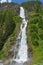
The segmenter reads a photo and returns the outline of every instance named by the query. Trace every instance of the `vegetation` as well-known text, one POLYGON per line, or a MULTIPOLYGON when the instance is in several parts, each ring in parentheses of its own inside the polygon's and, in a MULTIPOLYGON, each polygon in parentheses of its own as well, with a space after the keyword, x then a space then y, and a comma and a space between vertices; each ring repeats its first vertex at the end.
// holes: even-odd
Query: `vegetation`
POLYGON ((26 16, 28 20, 27 34, 28 44, 31 48, 31 50, 29 47, 29 50, 33 56, 33 61, 32 59, 31 65, 43 65, 43 5, 39 0, 35 1, 30 0, 32 1, 28 2, 22 3, 22 6, 25 8, 26 12, 26 16), (27 15, 27 13, 28 13, 28 14, 27 15))
POLYGON ((25 8, 26 14, 27 19, 31 13, 34 12, 41 12, 41 8, 42 10, 43 8, 42 9, 43 6, 41 2, 37 0, 36 2, 36 0, 34 1, 32 0, 24 3, 22 3, 22 6, 25 8), (27 13, 28 13, 28 14, 27 15, 27 13))
MULTIPOLYGON (((29 50, 33 56, 33 61, 32 59, 31 65, 43 65, 43 4, 39 1, 29 1, 31 2, 22 3, 21 5, 25 8, 26 12, 26 16, 28 20, 27 33, 28 45, 30 45, 31 49, 29 49, 29 50)), ((9 51, 9 50, 12 46, 13 45, 15 44, 16 40, 19 30, 20 22, 21 20, 18 14, 19 14, 19 5, 12 3, 2 3, 4 4, 0 4, 0 59, 6 58, 5 57, 5 56, 9 51), (5 6, 6 4, 6 8, 5 6)))
POLYGON ((4 11, 0 10, 0 59, 6 58, 5 57, 7 52, 8 54, 9 50, 12 46, 13 45, 16 43, 16 39, 19 31, 20 25, 21 21, 20 23, 21 20, 17 13, 12 11, 9 7, 5 9, 3 10, 4 11))
POLYGON ((33 59, 31 63, 31 65, 35 65, 33 64, 38 65, 43 65, 43 20, 42 16, 43 12, 42 15, 40 10, 40 12, 34 11, 36 12, 32 12, 29 17, 28 20, 29 18, 28 25, 28 29, 27 33, 28 39, 28 43, 30 43, 32 50, 33 55, 33 59), (29 36, 28 37, 28 35, 29 35, 29 36))

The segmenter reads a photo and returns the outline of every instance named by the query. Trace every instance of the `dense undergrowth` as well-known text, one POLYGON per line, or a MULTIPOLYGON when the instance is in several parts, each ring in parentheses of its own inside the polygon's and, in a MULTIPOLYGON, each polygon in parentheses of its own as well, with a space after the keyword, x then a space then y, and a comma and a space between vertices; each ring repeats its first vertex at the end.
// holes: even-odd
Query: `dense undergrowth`
MULTIPOLYGON (((1 9, 0 14, 0 59, 3 59, 5 56, 9 51, 9 50, 13 44, 14 45, 16 43, 16 39, 19 31, 20 29, 20 25, 21 21, 20 23, 21 20, 19 16, 18 15, 14 15, 14 13, 10 10, 12 9, 7 8, 7 9, 2 11, 1 9)), ((16 14, 16 13, 15 12, 15 14, 16 14)))
POLYGON ((41 61, 42 59, 43 61, 43 19, 41 14, 39 13, 34 13, 30 14, 30 17, 28 23, 28 32, 29 36, 28 39, 31 46, 32 47, 33 57, 32 64, 31 62, 32 65, 37 63, 41 61))
POLYGON ((31 65, 43 65, 43 5, 40 1, 36 0, 38 1, 34 1, 22 3, 22 7, 23 5, 26 11, 26 16, 28 20, 27 33, 27 37, 28 45, 30 46, 28 50, 29 51, 31 52, 32 56, 32 60, 31 65), (31 48, 30 49, 30 47, 31 47, 31 48))

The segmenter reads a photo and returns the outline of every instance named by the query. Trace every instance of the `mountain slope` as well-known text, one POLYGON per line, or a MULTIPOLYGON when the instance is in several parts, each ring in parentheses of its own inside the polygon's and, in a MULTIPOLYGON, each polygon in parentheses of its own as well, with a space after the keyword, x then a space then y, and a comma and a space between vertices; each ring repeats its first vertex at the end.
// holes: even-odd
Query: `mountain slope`
POLYGON ((11 47, 15 44, 17 37, 18 34, 20 29, 19 29, 21 22, 20 23, 21 19, 19 16, 19 7, 22 6, 25 8, 25 14, 26 12, 25 16, 26 14, 26 19, 28 19, 27 33, 27 41, 29 46, 30 46, 28 51, 30 52, 33 58, 31 64, 31 65, 35 65, 33 64, 37 65, 40 64, 38 65, 43 65, 43 4, 40 2, 30 1, 32 2, 21 3, 23 4, 19 5, 14 3, 6 3, 0 4, 0 58, 2 59, 6 57, 7 57, 11 54, 13 54, 8 50, 12 48, 11 47), (6 55, 7 53, 7 56, 6 55))
POLYGON ((17 7, 20 7, 16 4, 12 3, 8 4, 10 3, 5 4, 7 3, 3 3, 2 5, 1 3, 0 12, 0 59, 3 59, 6 55, 7 52, 8 54, 10 47, 11 49, 12 45, 14 45, 16 43, 16 39, 19 31, 19 27, 21 22, 20 23, 21 20, 19 16, 18 17, 19 12, 19 8, 17 7), (4 5, 4 6, 3 7, 3 5, 4 5), (13 10, 13 8, 14 8, 14 9, 13 10))

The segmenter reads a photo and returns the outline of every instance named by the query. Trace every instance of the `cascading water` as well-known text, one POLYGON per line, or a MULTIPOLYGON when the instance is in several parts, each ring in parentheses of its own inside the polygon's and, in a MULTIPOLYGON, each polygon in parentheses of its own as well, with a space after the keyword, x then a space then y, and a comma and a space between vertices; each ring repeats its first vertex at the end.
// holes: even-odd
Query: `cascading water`
MULTIPOLYGON (((27 22, 25 18, 24 8, 22 7, 20 7, 20 16, 22 19, 22 23, 20 27, 20 32, 17 39, 16 44, 14 48, 14 55, 13 59, 12 59, 6 64, 9 65, 31 65, 29 63, 27 64, 28 63, 25 64, 23 63, 29 60, 30 62, 30 54, 28 59, 28 49, 27 42, 26 29, 28 20, 27 22), (13 63, 13 61, 16 61, 16 63, 13 63)), ((3 65, 1 62, 0 65, 3 65)))
POLYGON ((16 54, 13 59, 15 61, 19 63, 23 63, 26 62, 28 60, 28 51, 27 51, 28 50, 28 47, 27 47, 27 36, 26 36, 26 27, 27 27, 27 22, 25 18, 24 8, 23 7, 20 7, 20 16, 22 18, 22 23, 20 27, 20 32, 17 39, 16 45, 18 45, 18 48, 16 47, 17 50, 16 51, 18 53, 16 54), (18 52, 17 51, 18 51, 18 52))

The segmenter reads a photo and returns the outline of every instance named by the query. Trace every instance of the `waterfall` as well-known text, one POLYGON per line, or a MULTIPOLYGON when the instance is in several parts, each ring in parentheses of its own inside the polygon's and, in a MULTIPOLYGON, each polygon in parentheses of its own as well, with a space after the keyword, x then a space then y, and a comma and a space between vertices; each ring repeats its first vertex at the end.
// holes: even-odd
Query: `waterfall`
MULTIPOLYGON (((20 16, 22 19, 22 23, 20 27, 20 32, 18 36, 15 48, 17 53, 16 55, 15 53, 13 60, 19 63, 23 63, 27 61, 28 59, 28 53, 27 49, 28 51, 27 40, 26 32, 27 22, 25 18, 25 14, 24 9, 23 7, 20 7, 20 16), (18 48, 16 47, 18 44, 18 48)), ((15 51, 14 50, 14 52, 15 52, 15 51)))

